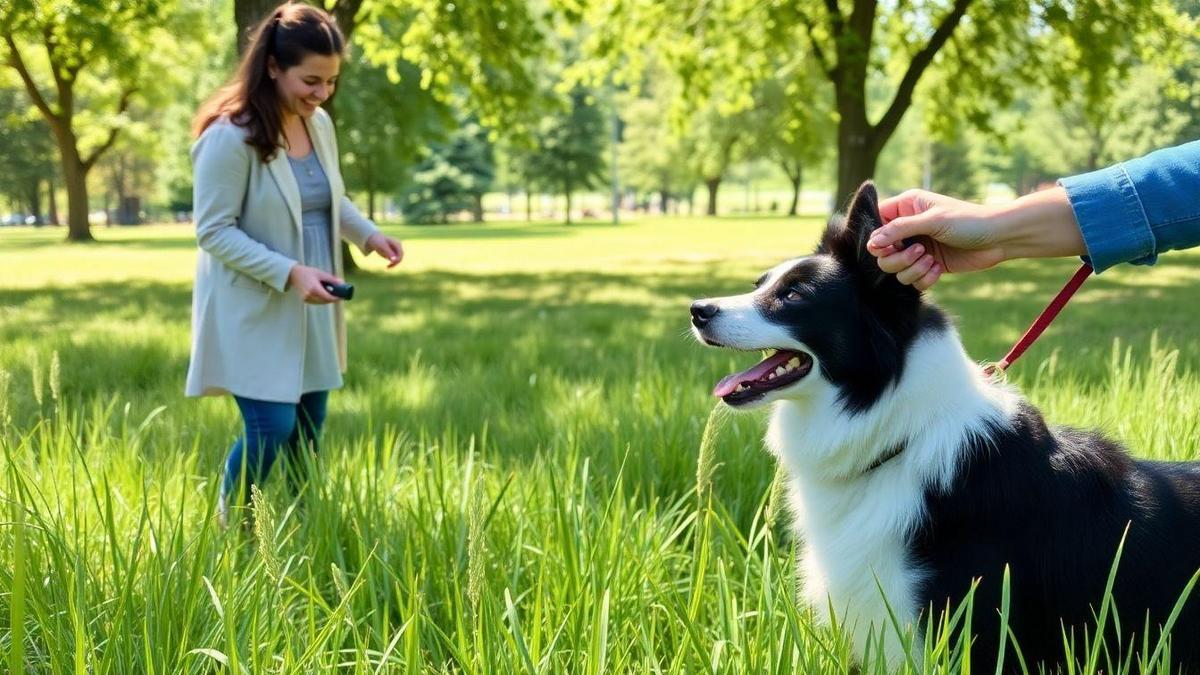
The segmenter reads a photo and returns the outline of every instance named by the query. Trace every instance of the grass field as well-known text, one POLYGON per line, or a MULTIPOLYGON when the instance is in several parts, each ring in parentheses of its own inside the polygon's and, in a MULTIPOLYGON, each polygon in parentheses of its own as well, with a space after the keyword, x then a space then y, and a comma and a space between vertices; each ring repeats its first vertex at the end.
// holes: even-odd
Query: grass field
MULTIPOLYGON (((794 543, 786 533, 771 460, 761 448, 762 417, 717 419, 704 440, 713 383, 747 359, 697 346, 686 333, 690 299, 744 290, 769 264, 811 249, 822 224, 814 219, 653 219, 624 225, 496 225, 390 229, 407 243, 406 264, 387 274, 369 260, 350 305, 351 363, 346 387, 333 395, 316 478, 304 499, 292 503, 279 479, 265 484, 255 534, 219 530, 212 516, 220 462, 237 430, 237 410, 228 399, 184 399, 194 241, 185 225, 96 230, 98 245, 64 245, 62 230, 0 229, 0 649, 11 672, 142 673, 209 672, 665 672, 845 672, 849 655, 835 631, 815 627, 795 602, 794 543)), ((1153 268, 1123 268, 1092 279, 1011 376, 1055 423, 1102 427, 1146 457, 1194 459, 1200 435, 1195 403, 1200 397, 1199 255, 1175 253, 1153 268)), ((1075 268, 1074 261, 1015 262, 992 272, 942 281, 934 297, 956 315, 969 352, 981 361, 999 358, 1075 268)), ((1081 638, 1073 653, 1085 669, 1136 673, 1152 655, 1087 648, 1081 638)), ((924 639, 923 670, 949 673, 971 668, 961 644, 924 639)))

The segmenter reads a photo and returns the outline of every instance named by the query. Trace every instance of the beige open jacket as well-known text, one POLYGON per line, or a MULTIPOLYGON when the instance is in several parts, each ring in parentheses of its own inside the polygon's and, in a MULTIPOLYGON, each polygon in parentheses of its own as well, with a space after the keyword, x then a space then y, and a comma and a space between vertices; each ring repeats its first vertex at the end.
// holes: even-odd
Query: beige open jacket
MULTIPOLYGON (((245 143, 245 130, 222 118, 206 129, 191 149, 194 172, 194 217, 199 248, 193 296, 191 359, 185 388, 188 397, 230 393, 254 399, 281 402, 297 402, 301 395, 306 323, 303 298, 286 287, 291 266, 303 262, 300 192, 285 152, 280 149, 270 163, 262 163, 255 149, 245 143)), ((332 190, 333 259, 338 276, 342 273, 341 238, 363 248, 368 237, 378 230, 372 222, 361 215, 346 196, 338 161, 338 152, 332 120, 320 109, 305 123, 332 190)), ((346 362, 346 339, 344 309, 340 302, 335 307, 339 365, 344 373, 346 362)))

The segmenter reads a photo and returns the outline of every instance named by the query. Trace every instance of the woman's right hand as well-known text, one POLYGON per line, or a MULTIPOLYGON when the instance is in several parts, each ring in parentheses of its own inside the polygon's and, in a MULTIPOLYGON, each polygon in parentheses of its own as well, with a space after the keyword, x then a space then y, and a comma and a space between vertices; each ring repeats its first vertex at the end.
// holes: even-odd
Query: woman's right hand
POLYGON ((296 264, 291 268, 288 278, 289 287, 298 292, 305 302, 311 304, 327 304, 339 302, 340 299, 326 291, 322 284, 324 282, 339 284, 344 283, 339 277, 316 268, 296 264))
POLYGON ((880 270, 895 274, 900 282, 925 290, 934 284, 942 274, 984 270, 1008 259, 1083 255, 1088 251, 1065 188, 1057 186, 1025 195, 1005 205, 986 206, 956 199, 924 190, 910 190, 880 202, 880 214, 884 224, 872 234, 866 250, 877 257, 880 270), (907 239, 910 245, 906 247, 900 242, 907 239))
POLYGON ((1004 253, 999 244, 998 229, 993 209, 924 190, 914 189, 880 202, 880 212, 884 225, 875 232, 868 244, 868 251, 879 258, 879 266, 883 271, 896 274, 902 283, 911 284, 922 290, 932 286, 944 272, 965 272, 986 269, 1004 260, 1004 253), (910 246, 904 247, 901 241, 908 239, 910 246))

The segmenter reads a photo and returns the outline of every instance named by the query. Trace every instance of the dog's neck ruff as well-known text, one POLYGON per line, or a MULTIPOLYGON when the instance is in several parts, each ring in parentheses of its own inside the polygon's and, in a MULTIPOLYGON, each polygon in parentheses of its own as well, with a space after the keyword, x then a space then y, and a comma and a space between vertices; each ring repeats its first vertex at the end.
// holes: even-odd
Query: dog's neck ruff
POLYGON ((918 598, 925 572, 911 564, 908 540, 924 519, 927 491, 948 489, 976 438, 986 438, 998 427, 1009 424, 1019 405, 1019 396, 1006 385, 990 382, 964 351, 953 327, 924 333, 909 347, 901 379, 869 407, 858 412, 847 411, 837 387, 823 379, 812 380, 805 399, 776 402, 766 441, 786 469, 790 504, 798 539, 804 542, 799 561, 803 596, 821 623, 835 619, 849 632, 857 657, 863 657, 873 636, 889 633, 884 649, 888 662, 899 666, 905 655, 892 630, 892 613, 903 626, 914 625, 922 608, 918 598))

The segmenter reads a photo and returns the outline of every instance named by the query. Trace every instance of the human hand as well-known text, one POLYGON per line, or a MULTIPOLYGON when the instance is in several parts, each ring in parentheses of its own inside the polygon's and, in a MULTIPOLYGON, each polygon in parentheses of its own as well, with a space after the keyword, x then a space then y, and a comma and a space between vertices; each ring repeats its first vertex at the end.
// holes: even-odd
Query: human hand
POLYGON ((366 242, 366 249, 370 252, 374 252, 389 261, 388 268, 390 269, 400 263, 404 255, 403 245, 397 240, 386 236, 379 232, 376 232, 369 237, 366 242))
POLYGON ((899 281, 924 290, 935 284, 943 273, 975 271, 989 268, 1006 259, 999 240, 1000 229, 996 211, 989 207, 952 198, 925 190, 914 189, 880 202, 880 213, 884 225, 875 231, 867 245, 867 251, 877 257, 880 270, 895 274, 899 281), (901 241, 906 239, 910 242, 906 248, 901 241))
POLYGON ((308 304, 328 304, 341 301, 330 293, 321 285, 325 282, 340 284, 345 283, 342 279, 319 269, 297 264, 291 268, 288 278, 289 287, 293 288, 308 304))

